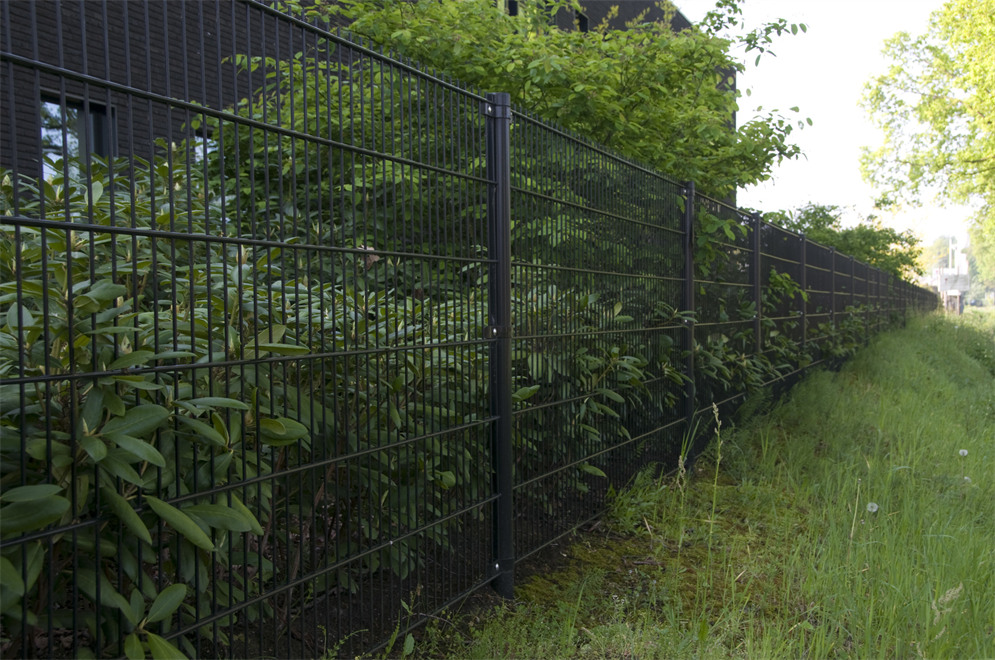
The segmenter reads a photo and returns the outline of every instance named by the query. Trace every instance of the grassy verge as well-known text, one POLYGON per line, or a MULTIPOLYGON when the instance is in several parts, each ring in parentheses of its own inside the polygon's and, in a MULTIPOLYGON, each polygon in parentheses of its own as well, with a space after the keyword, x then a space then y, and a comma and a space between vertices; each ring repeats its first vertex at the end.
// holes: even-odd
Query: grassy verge
POLYGON ((615 498, 613 510, 596 532, 578 538, 563 569, 531 578, 519 587, 515 606, 477 618, 452 616, 454 624, 431 627, 420 635, 414 653, 425 657, 494 658, 583 657, 601 658, 744 657, 897 657, 972 658, 995 657, 995 315, 955 319, 931 317, 876 339, 838 373, 814 373, 772 412, 737 429, 723 428, 691 474, 659 479, 646 472, 615 498))

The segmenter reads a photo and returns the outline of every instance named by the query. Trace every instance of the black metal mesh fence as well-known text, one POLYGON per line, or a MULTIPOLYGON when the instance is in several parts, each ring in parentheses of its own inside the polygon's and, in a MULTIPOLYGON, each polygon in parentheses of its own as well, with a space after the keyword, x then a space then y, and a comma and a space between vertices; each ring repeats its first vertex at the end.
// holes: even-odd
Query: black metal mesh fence
POLYGON ((909 312, 935 306, 933 295, 678 184, 479 93, 251 0, 111 3, 67 1, 0 4, 3 104, 0 201, 0 646, 4 656, 151 655, 312 657, 375 650, 452 603, 497 580, 506 594, 515 563, 602 512, 607 493, 651 461, 672 467, 695 412, 828 359, 909 312))

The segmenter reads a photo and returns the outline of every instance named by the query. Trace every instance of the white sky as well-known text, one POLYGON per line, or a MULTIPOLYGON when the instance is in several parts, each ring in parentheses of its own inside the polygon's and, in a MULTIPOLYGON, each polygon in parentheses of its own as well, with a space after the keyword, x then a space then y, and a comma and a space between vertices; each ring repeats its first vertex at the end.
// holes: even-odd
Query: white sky
MULTIPOLYGON (((747 121, 755 108, 778 109, 788 116, 795 116, 788 108, 799 106, 799 119, 811 118, 814 124, 790 135, 805 155, 775 168, 772 181, 740 191, 737 203, 763 211, 795 208, 811 202, 848 208, 847 220, 855 221, 873 212, 874 189, 863 182, 859 171, 860 146, 879 146, 882 136, 858 105, 866 81, 886 70, 887 64, 881 53, 885 40, 901 30, 920 35, 926 30, 930 13, 942 6, 944 0, 745 0, 742 17, 748 29, 782 17, 790 23, 805 23, 809 31, 776 39, 772 47, 776 57, 765 56, 754 68, 755 55, 746 58, 746 72, 738 78, 738 87, 745 95, 740 100, 739 122, 747 121), (752 89, 752 96, 745 96, 746 88, 752 89)), ((927 245, 940 235, 955 234, 965 245, 970 209, 930 207, 903 210, 881 220, 898 229, 912 228, 927 245)), ((714 6, 714 0, 674 0, 681 12, 694 23, 714 6)))

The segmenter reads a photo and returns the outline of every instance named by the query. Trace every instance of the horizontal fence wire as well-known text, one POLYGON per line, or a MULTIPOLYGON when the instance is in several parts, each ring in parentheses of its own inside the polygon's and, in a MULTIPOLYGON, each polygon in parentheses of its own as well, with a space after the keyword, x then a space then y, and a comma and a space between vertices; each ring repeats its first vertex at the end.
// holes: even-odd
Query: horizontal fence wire
POLYGON ((873 334, 937 304, 934 294, 721 202, 517 109, 500 118, 487 96, 306 17, 289 16, 257 0, 91 2, 0 3, 0 74, 4 90, 0 155, 0 573, 3 656, 32 657, 182 653, 192 657, 317 657, 391 651, 399 636, 496 580, 512 578, 511 567, 604 512, 608 494, 649 464, 674 468, 690 431, 699 430, 692 454, 703 449, 713 403, 725 415, 756 388, 789 384, 811 364, 833 364, 873 334), (488 143, 495 134, 508 139, 503 157, 488 143), (507 209, 497 211, 496 191, 508 192, 507 209), (510 259, 498 248, 506 229, 510 259))

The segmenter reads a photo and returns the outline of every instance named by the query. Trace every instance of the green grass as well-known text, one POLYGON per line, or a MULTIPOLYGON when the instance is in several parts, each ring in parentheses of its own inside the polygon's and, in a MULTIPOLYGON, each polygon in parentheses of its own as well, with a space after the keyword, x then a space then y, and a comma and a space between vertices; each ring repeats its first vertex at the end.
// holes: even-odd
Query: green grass
POLYGON ((644 473, 618 495, 599 532, 577 537, 561 570, 541 574, 519 585, 514 605, 474 616, 446 615, 451 622, 419 633, 414 654, 426 657, 488 658, 861 657, 995 658, 995 315, 976 314, 955 319, 929 317, 877 338, 837 373, 815 372, 772 412, 734 429, 727 426, 687 477, 656 478, 644 473))

